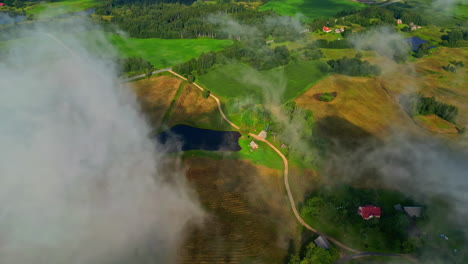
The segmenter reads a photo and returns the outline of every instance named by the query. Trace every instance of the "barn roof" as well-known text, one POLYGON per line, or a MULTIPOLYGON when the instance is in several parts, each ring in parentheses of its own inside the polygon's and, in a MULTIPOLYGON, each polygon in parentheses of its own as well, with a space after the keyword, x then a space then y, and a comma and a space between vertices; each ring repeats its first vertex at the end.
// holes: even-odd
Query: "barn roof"
POLYGON ((371 205, 367 205, 363 207, 359 207, 358 212, 362 217, 362 218, 367 220, 373 217, 380 217, 381 215, 381 211, 380 207, 378 207, 371 205))

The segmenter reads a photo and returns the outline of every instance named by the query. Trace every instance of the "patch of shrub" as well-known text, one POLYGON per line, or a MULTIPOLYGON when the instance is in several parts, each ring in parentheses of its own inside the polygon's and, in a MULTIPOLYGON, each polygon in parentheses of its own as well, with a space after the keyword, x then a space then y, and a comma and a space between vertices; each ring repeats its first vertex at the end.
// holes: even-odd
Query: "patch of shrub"
POLYGON ((322 101, 328 102, 332 101, 335 97, 333 93, 325 92, 320 95, 319 100, 322 101))

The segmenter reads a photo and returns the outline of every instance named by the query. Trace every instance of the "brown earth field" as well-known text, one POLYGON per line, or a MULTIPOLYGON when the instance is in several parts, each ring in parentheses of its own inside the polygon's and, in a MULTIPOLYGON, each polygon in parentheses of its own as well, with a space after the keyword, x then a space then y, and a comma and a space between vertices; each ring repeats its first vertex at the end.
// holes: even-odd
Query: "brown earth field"
POLYGON ((364 138, 371 136, 382 139, 390 132, 392 127, 397 126, 402 126, 412 128, 416 127, 414 123, 411 119, 399 106, 396 98, 386 90, 377 78, 354 77, 339 75, 331 75, 326 78, 315 85, 302 95, 295 99, 297 105, 303 108, 312 110, 317 123, 317 127, 325 137, 339 138, 344 142, 364 138), (336 92, 337 96, 332 102, 324 102, 317 99, 315 94, 325 92, 336 92))
POLYGON ((455 121, 457 125, 464 126, 468 125, 468 48, 455 48, 439 47, 433 50, 431 54, 407 64, 396 64, 380 57, 368 58, 371 63, 375 63, 383 67, 384 73, 379 79, 386 90, 397 96, 398 94, 413 93, 417 92, 421 93, 425 96, 433 96, 439 101, 453 105, 459 108, 459 113, 455 121), (442 67, 448 65, 450 61, 463 61, 466 66, 460 69, 455 73, 445 71, 442 67))
POLYGON ((205 99, 202 95, 201 91, 192 85, 188 84, 185 84, 177 100, 168 117, 168 125, 173 126, 177 124, 184 124, 194 126, 201 128, 220 130, 233 130, 224 120, 221 116, 218 110, 217 105, 214 99, 210 97, 205 99))
POLYGON ((291 245, 297 245, 299 236, 299 229, 289 207, 287 197, 284 190, 282 177, 280 171, 261 166, 254 165, 247 161, 233 160, 215 160, 204 158, 185 158, 184 163, 187 167, 187 178, 198 194, 199 200, 207 214, 205 223, 197 227, 191 227, 187 234, 187 238, 178 255, 180 256, 179 263, 282 263, 287 255, 291 245))
POLYGON ((429 131, 436 133, 448 134, 457 135, 458 131, 455 125, 435 115, 428 115, 426 116, 418 115, 413 117, 413 118, 418 125, 428 130, 429 131))
POLYGON ((154 127, 159 127, 177 92, 182 82, 180 79, 173 77, 163 75, 161 76, 157 76, 141 80, 131 83, 131 85, 135 92, 140 103, 142 110, 150 123, 154 127))

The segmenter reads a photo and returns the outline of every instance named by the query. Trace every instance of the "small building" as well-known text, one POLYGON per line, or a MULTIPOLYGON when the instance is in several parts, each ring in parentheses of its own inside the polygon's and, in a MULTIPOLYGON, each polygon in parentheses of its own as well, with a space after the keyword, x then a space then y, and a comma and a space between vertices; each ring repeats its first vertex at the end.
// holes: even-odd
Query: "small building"
POLYGON ((397 19, 397 25, 403 24, 402 20, 401 19, 397 19))
POLYGON ((4 3, 0 3, 0 7, 6 5, 4 3))
POLYGON ((395 210, 402 212, 403 212, 403 206, 402 208, 401 204, 398 204, 393 206, 395 210))
POLYGON ((409 215, 407 216, 414 217, 420 217, 422 212, 422 207, 414 206, 409 206, 407 207, 403 207, 403 210, 409 215))
POLYGON ((314 242, 318 247, 328 250, 330 248, 330 244, 328 240, 324 236, 320 236, 314 240, 314 242))
POLYGON ((264 130, 262 130, 258 135, 260 138, 265 139, 267 136, 267 132, 264 130))
POLYGON ((331 29, 325 26, 322 28, 324 30, 322 31, 328 33, 332 31, 331 29))
POLYGON ((257 148, 259 147, 258 144, 253 141, 251 141, 249 145, 252 149, 253 150, 259 149, 257 148))
POLYGON ((358 208, 358 214, 362 216, 363 219, 368 220, 374 217, 376 218, 380 218, 381 214, 381 210, 380 207, 377 207, 373 205, 366 205, 366 206, 358 208))
POLYGON ((335 29, 334 32, 338 34, 341 33, 340 29, 335 29))
POLYGON ((267 39, 266 44, 270 44, 274 43, 274 42, 273 38, 272 40, 268 40, 267 39))

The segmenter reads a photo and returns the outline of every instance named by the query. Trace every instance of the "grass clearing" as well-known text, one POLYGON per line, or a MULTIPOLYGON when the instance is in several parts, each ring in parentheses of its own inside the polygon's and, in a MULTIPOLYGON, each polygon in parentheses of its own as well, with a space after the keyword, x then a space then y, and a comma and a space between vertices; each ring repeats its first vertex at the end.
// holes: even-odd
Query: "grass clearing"
POLYGON ((456 129, 456 125, 453 124, 435 115, 429 115, 425 116, 421 115, 417 115, 413 117, 413 118, 418 125, 432 132, 438 133, 449 134, 458 134, 458 130, 456 129))
POLYGON ((43 18, 48 17, 53 17, 69 13, 81 12, 86 10, 97 6, 105 2, 102 1, 90 0, 63 0, 65 1, 53 2, 48 2, 50 3, 43 2, 33 5, 25 9, 26 13, 34 16, 43 18))
POLYGON ((344 10, 364 8, 366 5, 359 3, 355 1, 347 0, 271 0, 259 8, 260 11, 268 10, 272 10, 281 15, 295 16, 300 14, 306 17, 303 19, 309 21, 314 18, 321 17, 330 17, 334 16, 338 12, 344 10))
POLYGON ((125 38, 119 35, 113 34, 109 36, 110 41, 117 49, 122 57, 140 57, 146 59, 158 68, 162 68, 171 66, 188 61, 189 60, 196 57, 205 52, 220 50, 233 44, 232 40, 222 40, 201 38, 197 39, 149 39, 125 38))
POLYGON ((239 139, 239 144, 242 149, 239 153, 239 158, 242 159, 251 160, 253 164, 260 165, 271 168, 279 170, 283 168, 283 164, 282 160, 276 152, 272 149, 264 142, 254 141, 260 146, 255 150, 251 150, 249 145, 252 139, 244 136, 239 139))
POLYGON ((257 71, 243 64, 232 64, 221 67, 199 77, 199 82, 208 89, 225 98, 245 97, 256 98, 258 102, 262 102, 265 96, 272 100, 278 99, 281 102, 285 102, 298 96, 308 89, 312 85, 326 76, 320 69, 320 67, 327 67, 323 61, 304 61, 266 71, 257 71))
MULTIPOLYGON (((79 32, 71 34, 55 34, 55 36, 63 41, 67 44, 67 40, 80 40, 80 44, 82 44, 91 52, 104 56, 136 57, 140 57, 150 62, 158 68, 163 68, 172 66, 189 60, 196 57, 205 52, 220 50, 233 44, 232 40, 203 39, 205 38, 193 39, 149 39, 127 38, 116 34, 108 33, 104 33, 101 31, 88 31, 84 32, 79 32), (107 43, 111 43, 115 48, 115 50, 110 49, 107 43)), ((38 40, 45 42, 51 42, 56 45, 55 41, 43 36, 38 36, 4 41, 0 41, 0 48, 7 50, 11 47, 17 47, 34 48, 38 40)), ((76 41, 70 41, 72 45, 76 41)))

